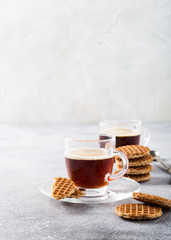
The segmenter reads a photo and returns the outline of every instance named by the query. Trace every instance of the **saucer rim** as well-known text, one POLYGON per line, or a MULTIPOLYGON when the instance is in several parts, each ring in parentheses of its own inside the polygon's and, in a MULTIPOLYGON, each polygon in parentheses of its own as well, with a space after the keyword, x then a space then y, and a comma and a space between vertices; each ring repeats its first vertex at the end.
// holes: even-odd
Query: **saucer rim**
MULTIPOLYGON (((87 201, 89 200, 85 198, 84 200, 80 198, 68 198, 57 200, 60 202, 74 203, 81 204, 97 204, 110 203, 120 201, 127 199, 131 197, 133 192, 140 192, 141 187, 139 183, 134 180, 124 177, 117 179, 123 179, 127 182, 137 183, 137 189, 133 191, 131 191, 125 194, 123 193, 119 194, 115 194, 115 193, 110 186, 109 186, 107 190, 108 194, 107 195, 104 199, 97 201, 95 199, 92 201, 87 201), (120 198, 117 199, 117 198, 120 194, 120 198)), ((40 192, 47 196, 48 197, 55 200, 55 198, 51 196, 48 192, 46 192, 43 188, 44 185, 49 183, 49 186, 52 181, 52 179, 48 179, 40 184, 39 188, 40 192)), ((116 179, 115 181, 117 181, 116 179)))

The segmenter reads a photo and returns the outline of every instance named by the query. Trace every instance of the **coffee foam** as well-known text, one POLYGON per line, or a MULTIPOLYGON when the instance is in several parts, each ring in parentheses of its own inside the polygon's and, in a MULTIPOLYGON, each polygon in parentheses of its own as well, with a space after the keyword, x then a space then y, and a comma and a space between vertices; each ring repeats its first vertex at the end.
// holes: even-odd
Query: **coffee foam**
POLYGON ((140 135, 140 133, 136 131, 130 129, 122 128, 109 128, 111 129, 106 129, 104 132, 104 133, 111 134, 118 137, 122 137, 135 136, 140 135))
POLYGON ((83 148, 79 149, 70 149, 66 154, 65 152, 65 157, 70 159, 79 160, 102 160, 113 157, 113 155, 108 155, 108 150, 107 150, 103 148, 83 148))

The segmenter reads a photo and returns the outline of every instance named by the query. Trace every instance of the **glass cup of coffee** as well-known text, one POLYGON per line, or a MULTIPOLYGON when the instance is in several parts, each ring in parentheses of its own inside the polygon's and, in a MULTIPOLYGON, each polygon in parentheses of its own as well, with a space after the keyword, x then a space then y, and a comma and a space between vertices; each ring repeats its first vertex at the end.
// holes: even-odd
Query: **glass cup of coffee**
POLYGON ((67 170, 69 178, 74 182, 76 186, 83 191, 86 195, 82 197, 91 199, 101 197, 105 197, 107 193, 107 186, 110 181, 114 180, 123 176, 127 172, 128 168, 128 160, 126 156, 121 152, 115 151, 114 147, 115 143, 115 140, 112 135, 97 133, 93 134, 84 133, 86 134, 75 134, 69 137, 65 137, 65 152, 64 152, 67 170), (114 168, 114 156, 117 155, 122 159, 123 163, 123 169, 119 173, 115 173, 114 168))
POLYGON ((100 129, 103 133, 107 134, 111 134, 111 135, 116 137, 116 148, 119 147, 127 145, 141 145, 146 146, 148 143, 150 139, 150 133, 148 129, 143 127, 142 126, 142 122, 139 120, 108 120, 100 122, 100 129))

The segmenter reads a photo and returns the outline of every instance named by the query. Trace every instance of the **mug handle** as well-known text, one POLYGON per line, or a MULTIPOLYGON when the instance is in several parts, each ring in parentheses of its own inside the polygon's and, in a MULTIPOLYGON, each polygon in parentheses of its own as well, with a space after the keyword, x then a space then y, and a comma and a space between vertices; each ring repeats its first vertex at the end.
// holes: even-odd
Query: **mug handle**
POLYGON ((114 163, 113 166, 112 172, 111 174, 107 173, 109 174, 106 174, 105 178, 106 182, 112 181, 121 177, 127 172, 129 166, 129 162, 128 159, 124 153, 120 151, 117 151, 113 153, 113 156, 118 156, 122 159, 123 163, 123 167, 120 172, 119 172, 115 174, 114 167, 114 163))
MULTIPOLYGON (((141 144, 141 145, 146 146, 148 143, 150 139, 150 133, 148 129, 144 127, 142 127, 142 132, 144 136, 144 138, 141 144)), ((140 140, 140 142, 141 142, 141 141, 140 140)))

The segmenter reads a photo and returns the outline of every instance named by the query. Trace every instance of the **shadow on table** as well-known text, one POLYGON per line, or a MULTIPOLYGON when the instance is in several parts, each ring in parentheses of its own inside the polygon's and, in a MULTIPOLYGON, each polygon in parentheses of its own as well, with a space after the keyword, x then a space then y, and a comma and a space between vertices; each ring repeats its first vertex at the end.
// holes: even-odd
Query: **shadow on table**
POLYGON ((122 204, 126 203, 133 202, 133 203, 137 201, 131 198, 133 197, 131 197, 126 199, 115 201, 116 202, 102 203, 87 204, 85 203, 80 204, 64 202, 60 202, 60 204, 64 206, 64 207, 77 209, 81 209, 81 211, 85 211, 96 208, 99 207, 97 208, 102 208, 107 207, 112 208, 110 207, 114 208, 119 205, 122 204))
POLYGON ((171 176, 167 176, 166 178, 161 178, 158 176, 159 177, 155 176, 151 176, 153 177, 147 182, 144 182, 143 185, 147 185, 145 184, 150 185, 154 185, 152 186, 159 185, 157 186, 162 185, 169 185, 170 184, 171 176))
MULTIPOLYGON (((155 166, 159 168, 157 169, 161 169, 159 170, 163 172, 163 173, 167 173, 166 174, 171 176, 171 175, 165 168, 165 167, 160 164, 159 164, 155 166)), ((168 164, 166 165, 170 168, 171 168, 171 164, 166 163, 168 164)))
MULTIPOLYGON (((52 201, 51 204, 56 206, 57 205, 61 207, 67 211, 72 211, 72 213, 77 214, 83 214, 84 212, 88 212, 95 208, 97 208, 97 204, 92 204, 74 203, 59 201, 52 201)), ((104 204, 98 204, 98 206, 103 205, 104 207, 104 204)))

